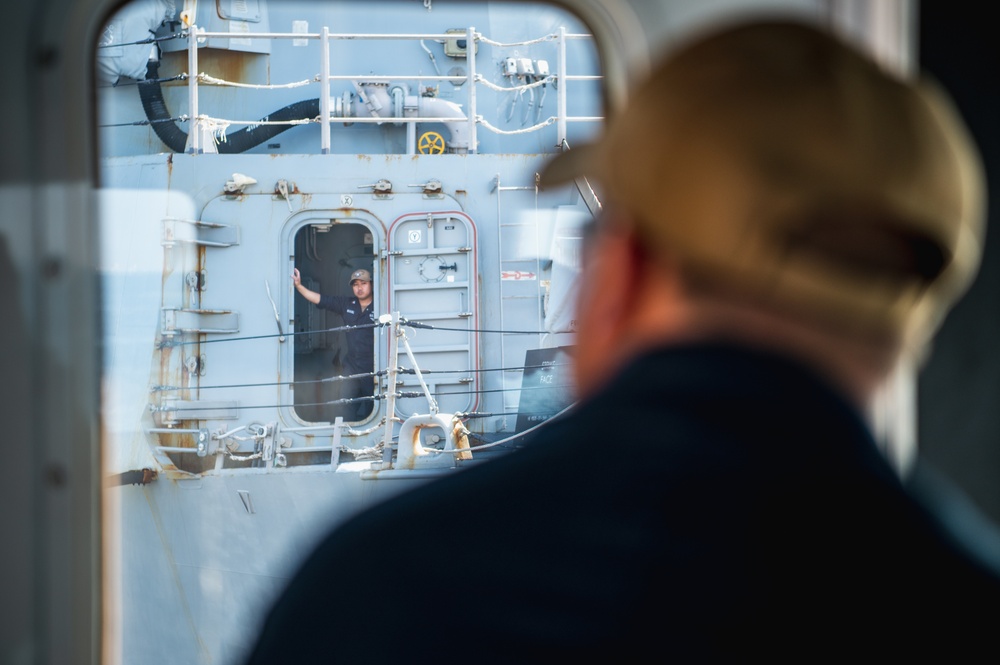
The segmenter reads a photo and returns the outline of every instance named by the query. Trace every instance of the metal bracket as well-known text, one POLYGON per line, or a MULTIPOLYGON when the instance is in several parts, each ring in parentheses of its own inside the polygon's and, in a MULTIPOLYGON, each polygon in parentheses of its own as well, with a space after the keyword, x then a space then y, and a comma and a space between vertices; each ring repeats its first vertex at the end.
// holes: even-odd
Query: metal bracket
POLYGON ((359 189, 370 188, 374 194, 386 195, 392 193, 392 183, 386 179, 380 179, 372 184, 362 185, 358 186, 359 189))
POLYGON ((180 333, 207 333, 230 334, 239 332, 239 313, 227 310, 194 310, 163 308, 163 319, 162 331, 163 335, 172 335, 180 333))
POLYGON ((214 401, 165 399, 162 405, 155 410, 161 415, 162 424, 167 425, 183 421, 194 420, 200 421, 209 420, 235 420, 238 416, 238 401, 214 401))
POLYGON ((193 292, 206 291, 206 270, 201 270, 199 271, 190 271, 185 276, 185 281, 189 289, 193 292))
POLYGON ((164 232, 161 244, 165 247, 172 247, 179 243, 191 243, 199 246, 214 247, 228 247, 239 244, 239 234, 238 227, 228 225, 197 220, 189 220, 171 217, 162 219, 164 226, 164 232))
POLYGON ((210 440, 209 431, 205 428, 200 428, 197 437, 197 455, 200 457, 205 457, 210 452, 209 448, 210 440))
POLYGON ((205 355, 199 355, 195 356, 190 356, 185 359, 185 367, 189 374, 193 376, 197 375, 202 377, 205 373, 206 365, 205 363, 206 359, 205 355))
POLYGON ((431 195, 439 195, 442 193, 443 185, 441 181, 434 179, 432 179, 424 183, 410 184, 407 187, 417 187, 422 188, 424 194, 431 195))

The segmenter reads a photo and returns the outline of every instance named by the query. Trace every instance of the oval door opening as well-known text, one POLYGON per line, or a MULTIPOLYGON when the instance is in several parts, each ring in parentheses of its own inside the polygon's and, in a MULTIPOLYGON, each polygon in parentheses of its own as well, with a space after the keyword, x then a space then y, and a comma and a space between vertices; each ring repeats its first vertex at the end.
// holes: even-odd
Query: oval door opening
POLYGON ((368 419, 374 410, 376 333, 371 315, 376 309, 377 284, 369 281, 371 304, 365 307, 363 290, 355 291, 352 278, 359 271, 366 271, 372 280, 378 279, 372 264, 376 250, 371 229, 364 224, 325 220, 308 223, 296 232, 294 243, 294 263, 308 292, 297 291, 294 302, 295 337, 294 376, 294 406, 299 417, 310 422, 332 422, 340 415, 349 423, 368 419), (310 293, 320 295, 320 302, 315 304, 306 298, 310 293))

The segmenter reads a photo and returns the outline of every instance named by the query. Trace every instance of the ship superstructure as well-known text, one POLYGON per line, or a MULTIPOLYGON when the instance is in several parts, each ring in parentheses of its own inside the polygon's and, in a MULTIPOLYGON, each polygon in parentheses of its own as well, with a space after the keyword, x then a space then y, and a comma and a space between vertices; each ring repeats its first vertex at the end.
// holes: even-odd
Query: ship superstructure
POLYGON ((122 655, 156 644, 172 653, 146 662, 230 662, 241 654, 264 607, 314 541, 329 525, 390 494, 517 446, 521 435, 573 403, 565 366, 574 333, 573 301, 584 227, 600 206, 586 182, 554 192, 539 188, 537 175, 545 159, 600 130, 599 70, 591 37, 571 16, 545 5, 431 2, 268 3, 263 0, 172 3, 147 0, 129 5, 111 20, 98 53, 104 271, 106 466, 120 525, 109 556, 122 572, 117 594, 122 655), (342 320, 296 296, 290 277, 296 267, 312 291, 348 296, 348 275, 360 268, 373 273, 375 319, 370 326, 375 359, 363 419, 351 418, 341 395, 346 326, 342 320))

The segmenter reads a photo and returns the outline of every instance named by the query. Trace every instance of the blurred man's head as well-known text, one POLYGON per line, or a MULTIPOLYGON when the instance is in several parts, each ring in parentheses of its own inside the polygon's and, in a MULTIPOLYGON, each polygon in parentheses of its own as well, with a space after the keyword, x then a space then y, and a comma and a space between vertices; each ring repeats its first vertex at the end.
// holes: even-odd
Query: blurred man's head
MULTIPOLYGON (((623 112, 612 119, 601 142, 559 156, 542 175, 546 184, 584 175, 594 179, 606 204, 608 224, 629 237, 632 249, 623 248, 612 261, 658 266, 659 275, 680 276, 683 296, 706 296, 751 314, 795 321, 799 327, 882 350, 884 365, 901 348, 919 349, 933 334, 947 310, 967 288, 978 266, 983 228, 984 197, 982 167, 964 125, 944 94, 926 82, 908 82, 882 71, 875 63, 827 33, 796 23, 758 23, 722 30, 674 51, 636 92, 623 112)), ((694 307, 685 309, 675 332, 682 337, 716 333, 694 307)), ((588 308, 607 306, 594 297, 592 282, 581 304, 579 336, 584 356, 590 339, 588 308)), ((641 270, 632 279, 649 279, 641 270)))

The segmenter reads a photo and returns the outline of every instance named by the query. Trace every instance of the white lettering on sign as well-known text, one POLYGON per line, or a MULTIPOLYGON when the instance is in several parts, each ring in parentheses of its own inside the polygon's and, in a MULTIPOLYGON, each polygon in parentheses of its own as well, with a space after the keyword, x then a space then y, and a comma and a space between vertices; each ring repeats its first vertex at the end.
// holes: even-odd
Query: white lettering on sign
POLYGON ((408 239, 409 243, 413 244, 421 242, 421 237, 422 235, 420 230, 412 230, 408 232, 408 239))

